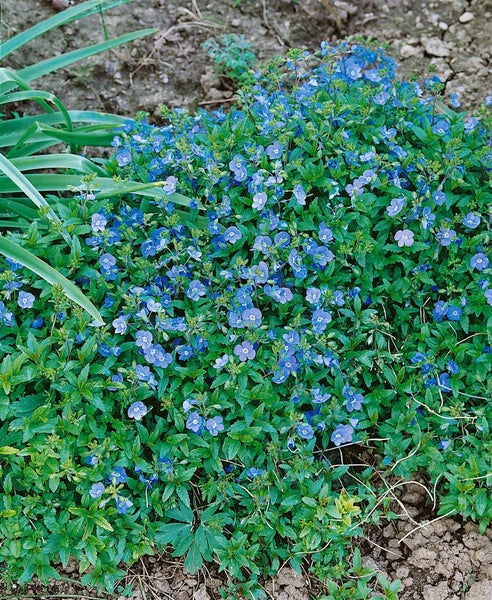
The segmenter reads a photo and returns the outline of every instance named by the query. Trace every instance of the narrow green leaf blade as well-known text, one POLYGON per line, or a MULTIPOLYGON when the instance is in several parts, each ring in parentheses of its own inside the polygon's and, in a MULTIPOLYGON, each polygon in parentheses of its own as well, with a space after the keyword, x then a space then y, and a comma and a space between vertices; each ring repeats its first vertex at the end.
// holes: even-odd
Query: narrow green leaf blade
MULTIPOLYGON (((9 159, 0 154, 0 169, 15 186, 19 189, 39 208, 49 208, 49 204, 32 184, 12 163, 9 159)), ((59 220, 54 213, 50 210, 51 215, 55 220, 59 220)))
POLYGON ((32 81, 56 70, 64 68, 76 62, 80 61, 118 46, 123 45, 156 32, 159 30, 155 29, 146 29, 140 30, 123 35, 111 40, 62 54, 62 55, 50 58, 19 70, 18 74, 27 81, 32 81))
POLYGON ((54 28, 62 26, 100 11, 104 11, 109 9, 132 1, 133 0, 89 0, 86 2, 69 8, 50 18, 46 19, 25 31, 18 34, 0 45, 0 60, 21 47, 54 28))
POLYGON ((95 319, 98 324, 104 324, 103 320, 97 309, 75 285, 53 268, 30 252, 26 250, 18 244, 7 239, 0 235, 0 253, 9 258, 21 264, 45 280, 52 285, 57 284, 61 286, 66 296, 85 310, 95 319))

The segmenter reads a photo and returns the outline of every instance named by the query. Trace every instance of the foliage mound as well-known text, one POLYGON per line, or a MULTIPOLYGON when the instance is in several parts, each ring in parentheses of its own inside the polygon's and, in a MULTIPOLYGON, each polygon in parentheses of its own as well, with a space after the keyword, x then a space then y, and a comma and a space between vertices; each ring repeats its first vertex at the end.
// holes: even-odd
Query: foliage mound
MULTIPOLYGON (((439 81, 398 82, 394 62, 378 50, 348 43, 311 54, 296 51, 265 70, 229 113, 164 111, 166 126, 156 128, 141 120, 127 122, 114 139, 115 153, 104 167, 116 180, 163 181, 163 198, 137 196, 93 198, 90 175, 82 192, 56 208, 72 241, 70 248, 56 230, 41 234, 35 223, 10 237, 78 283, 103 316, 106 325, 99 327, 55 287, 36 280, 12 260, 1 260, 0 345, 1 492, 0 555, 7 576, 22 583, 34 576, 56 577, 53 565, 76 557, 86 583, 112 587, 123 573, 117 566, 170 545, 191 572, 212 559, 238 583, 236 593, 262 594, 256 583, 289 561, 296 568, 310 564, 316 574, 333 582, 347 572, 352 537, 361 535, 365 524, 392 517, 389 490, 416 475, 439 497, 439 513, 473 517, 484 528, 492 517, 491 485, 490 389, 492 292, 488 251, 491 197, 491 120, 485 105, 477 118, 453 111, 439 100, 439 81), (189 210, 175 207, 170 197, 176 192, 192 199, 189 210)), ((366 576, 354 584, 361 598, 367 597, 366 576)))

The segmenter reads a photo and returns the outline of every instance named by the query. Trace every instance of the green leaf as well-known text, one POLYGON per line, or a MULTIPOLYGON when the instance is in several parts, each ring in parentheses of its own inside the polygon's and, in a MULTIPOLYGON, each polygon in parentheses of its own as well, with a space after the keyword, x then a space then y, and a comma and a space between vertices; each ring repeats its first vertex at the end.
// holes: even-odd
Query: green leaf
POLYGON ((114 531, 113 527, 111 525, 104 517, 100 515, 96 515, 94 518, 95 523, 103 529, 110 532, 114 531))
POLYGON ((50 58, 19 70, 18 74, 27 81, 32 81, 52 72, 66 67, 72 64, 92 56, 152 34, 157 32, 159 29, 145 29, 125 34, 114 39, 83 48, 74 50, 55 57, 50 58))
POLYGON ((475 503, 476 511, 479 516, 483 516, 487 508, 488 502, 488 495, 486 489, 480 489, 476 496, 475 503))
POLYGON ((53 29, 98 12, 107 10, 116 6, 130 2, 131 0, 90 0, 75 6, 71 7, 50 18, 46 19, 27 30, 20 33, 5 41, 0 45, 0 60, 2 60, 11 53, 45 33, 53 29))
POLYGON ((161 524, 155 535, 155 541, 163 546, 170 544, 175 545, 176 541, 185 536, 191 535, 192 527, 190 524, 176 523, 171 523, 167 524, 161 524))
POLYGON ((0 455, 11 455, 15 454, 20 451, 19 449, 9 446, 2 446, 4 447, 0 447, 0 455))
POLYGON ((17 244, 8 240, 0 235, 0 253, 9 258, 21 264, 38 275, 52 285, 57 284, 62 288, 66 296, 85 310, 95 319, 98 324, 105 324, 97 309, 75 285, 57 271, 37 257, 17 244))
MULTIPOLYGON (((19 189, 39 208, 43 208, 47 209, 49 216, 56 222, 60 222, 57 216, 52 210, 47 202, 43 197, 27 178, 17 169, 9 159, 0 154, 0 170, 13 182, 14 186, 19 189)), ((10 191, 18 191, 14 189, 10 191)), ((2 191, 1 186, 0 191, 2 191)))
POLYGON ((197 572, 203 565, 203 561, 202 556, 199 546, 195 540, 191 546, 185 558, 184 565, 188 572, 192 574, 197 572))

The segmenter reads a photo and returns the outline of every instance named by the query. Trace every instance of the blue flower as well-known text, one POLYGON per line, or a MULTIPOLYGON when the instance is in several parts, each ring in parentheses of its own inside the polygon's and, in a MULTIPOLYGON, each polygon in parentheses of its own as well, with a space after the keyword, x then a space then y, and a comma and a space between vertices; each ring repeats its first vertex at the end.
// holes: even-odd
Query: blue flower
POLYGON ((119 334, 123 334, 126 332, 127 328, 127 321, 125 317, 121 316, 111 322, 115 330, 115 333, 119 334))
POLYGON ((241 318, 243 323, 248 327, 260 327, 262 319, 262 314, 260 310, 256 308, 247 309, 242 312, 241 318))
POLYGON ((450 127, 449 122, 444 119, 441 119, 435 123, 432 128, 432 132, 437 135, 444 136, 450 133, 450 127))
POLYGON ((212 436, 217 437, 218 433, 224 430, 223 420, 221 416, 217 416, 206 420, 205 427, 212 436))
POLYGON ((348 412, 351 412, 355 410, 360 410, 364 401, 364 397, 362 394, 358 393, 346 384, 342 392, 343 395, 346 399, 346 407, 348 412))
POLYGON ((116 159, 118 166, 123 167, 129 165, 132 161, 132 157, 130 151, 126 149, 119 149, 116 153, 116 159))
POLYGON ((328 226, 327 227, 324 221, 320 223, 320 224, 318 232, 318 237, 320 241, 326 244, 334 239, 333 233, 332 229, 328 226))
POLYGON ((480 223, 481 219, 479 214, 473 212, 469 212, 463 219, 462 221, 463 225, 464 225, 470 229, 474 229, 478 227, 480 223))
POLYGON ((269 249, 272 245, 272 241, 270 237, 262 235, 263 236, 257 236, 253 245, 253 249, 262 252, 263 254, 267 254, 269 250, 269 249))
POLYGON ((158 460, 159 469, 164 473, 167 474, 172 474, 174 469, 173 467, 173 463, 174 461, 170 458, 166 456, 161 456, 158 460))
POLYGON ((199 433, 202 427, 203 423, 203 418, 196 412, 191 412, 186 422, 186 428, 194 432, 195 433, 199 433))
POLYGON ((446 202, 447 198, 445 193, 439 190, 436 190, 432 195, 433 200, 436 205, 440 206, 444 204, 446 202))
POLYGON ((283 145, 278 142, 275 142, 267 147, 266 149, 266 153, 269 158, 273 160, 280 158, 283 152, 283 145))
POLYGON ((327 326, 332 320, 332 316, 330 312, 325 311, 321 309, 318 309, 314 311, 311 322, 312 322, 314 333, 320 333, 324 332, 327 326))
POLYGON ((387 212, 390 217, 393 217, 397 215, 402 210, 406 203, 406 200, 403 198, 396 198, 392 199, 390 204, 386 209, 387 212))
POLYGON ((302 257, 296 249, 293 249, 290 253, 288 258, 288 262, 292 269, 295 278, 301 280, 307 277, 307 268, 302 262, 302 257))
POLYGON ((253 197, 253 201, 252 208, 256 209, 257 210, 262 210, 265 206, 268 199, 267 193, 263 192, 257 192, 253 197))
POLYGON ((445 372, 440 374, 437 378, 437 384, 439 388, 440 389, 445 392, 450 392, 451 390, 450 379, 450 374, 445 372))
POLYGON ((446 365, 447 370, 452 374, 455 374, 459 373, 459 368, 458 364, 454 361, 449 361, 446 365))
POLYGON ((251 467, 244 472, 244 473, 248 478, 252 479, 256 477, 260 477, 264 472, 263 469, 255 467, 251 467))
POLYGON ((117 512, 120 514, 126 514, 128 511, 133 505, 133 504, 129 499, 122 496, 117 496, 116 499, 116 504, 117 512))
POLYGON ((41 329, 44 325, 44 321, 43 317, 37 317, 31 321, 31 328, 36 329, 41 329))
POLYGON ((240 231, 237 227, 233 226, 231 226, 226 229, 223 235, 225 240, 230 243, 233 244, 237 241, 242 238, 242 235, 240 231))
POLYGON ((229 360, 229 356, 226 354, 223 355, 223 356, 216 359, 214 365, 212 366, 216 369, 219 369, 226 365, 227 364, 229 360))
POLYGON ((321 297, 321 291, 317 288, 311 287, 306 289, 306 300, 311 304, 317 305, 320 301, 321 297))
POLYGON ((136 332, 136 343, 135 341, 136 346, 141 348, 145 351, 152 345, 153 337, 152 333, 147 331, 140 330, 136 332))
POLYGON ((228 322, 230 327, 237 328, 243 328, 245 324, 244 323, 240 314, 234 311, 230 311, 228 314, 228 322))
POLYGON ((163 185, 163 189, 167 196, 173 194, 176 190, 177 178, 174 176, 168 176, 165 181, 163 185))
POLYGON ((294 187, 293 194, 299 205, 303 206, 306 205, 306 199, 307 195, 302 185, 298 184, 294 187))
POLYGON ((100 265, 103 270, 104 271, 108 271, 112 269, 116 264, 116 258, 112 255, 109 253, 105 253, 100 257, 99 262, 100 265))
POLYGON ((106 479, 106 482, 115 485, 122 483, 126 483, 128 477, 126 471, 123 467, 117 466, 110 471, 106 479))
POLYGON ((93 454, 91 454, 87 456, 85 460, 85 464, 90 465, 88 466, 93 466, 97 465, 99 461, 97 456, 93 454))
POLYGON ((321 388, 313 388, 312 392, 313 396, 313 404, 321 404, 326 402, 332 397, 331 394, 327 393, 322 393, 321 388))
POLYGON ((32 308, 35 300, 35 296, 32 294, 28 292, 20 291, 19 293, 18 302, 17 302, 19 307, 24 309, 27 308, 32 308))
POLYGON ((351 442, 353 438, 354 428, 350 425, 344 425, 340 424, 336 426, 336 427, 331 436, 331 441, 337 446, 347 443, 351 442))
POLYGON ((151 386, 157 383, 155 379, 153 374, 148 366, 141 365, 137 364, 136 367, 136 377, 138 381, 148 382, 151 386))
POLYGON ((478 271, 483 271, 488 267, 490 263, 488 257, 483 253, 479 252, 472 257, 470 261, 470 266, 478 271))
POLYGON ((204 285, 198 280, 192 280, 186 292, 187 297, 195 301, 198 301, 200 297, 206 295, 206 289, 204 285))
POLYGON ((330 302, 330 304, 341 307, 342 306, 344 306, 345 302, 344 295, 342 291, 340 290, 335 290, 333 294, 333 298, 330 302))
POLYGON ((241 182, 247 180, 247 164, 244 158, 240 155, 236 155, 233 160, 229 162, 229 166, 231 170, 234 174, 234 177, 237 182, 241 182))
POLYGON ((253 344, 247 341, 242 342, 242 343, 235 346, 233 352, 238 357, 241 362, 245 362, 246 360, 250 360, 254 359, 256 355, 256 351, 254 349, 253 344))
POLYGON ((96 232, 100 232, 105 230, 108 221, 104 215, 97 213, 93 215, 92 214, 91 222, 91 226, 93 231, 96 232))
POLYGON ((135 401, 137 402, 132 403, 128 410, 128 414, 129 418, 132 418, 139 421, 147 414, 148 410, 144 403, 140 401, 135 401))
POLYGON ((432 315, 433 317, 436 322, 439 322, 443 320, 444 316, 446 316, 448 308, 447 304, 443 301, 438 301, 435 305, 434 310, 433 308, 432 315))
POLYGON ((325 246, 318 246, 310 253, 313 257, 313 263, 314 263, 322 267, 324 267, 335 258, 334 254, 325 246))
POLYGON ((450 105, 454 108, 459 108, 461 105, 459 98, 459 95, 456 93, 451 93, 450 96, 450 105))
POLYGON ((301 439, 308 440, 312 439, 314 436, 314 431, 311 425, 303 423, 299 423, 296 428, 297 433, 301 439))
POLYGON ((427 206, 423 208, 422 212, 422 216, 421 223, 422 221, 422 226, 425 230, 430 229, 433 225, 436 218, 436 214, 432 213, 432 209, 427 206))
POLYGON ((274 243, 280 248, 285 248, 289 246, 291 241, 291 237, 289 233, 285 231, 281 231, 274 236, 274 243))
POLYGON ((449 305, 447 309, 446 315, 449 321, 459 321, 463 313, 463 311, 461 307, 457 307, 452 305, 449 305))
POLYGON ((105 491, 105 486, 100 482, 92 485, 89 491, 89 495, 93 498, 95 499, 100 497, 105 491))
POLYGON ((439 231, 436 235, 436 238, 442 246, 448 246, 458 237, 455 231, 445 227, 441 227, 439 231))
POLYGON ((182 345, 177 347, 178 358, 181 360, 187 360, 193 356, 194 354, 193 350, 190 346, 186 345, 182 345))

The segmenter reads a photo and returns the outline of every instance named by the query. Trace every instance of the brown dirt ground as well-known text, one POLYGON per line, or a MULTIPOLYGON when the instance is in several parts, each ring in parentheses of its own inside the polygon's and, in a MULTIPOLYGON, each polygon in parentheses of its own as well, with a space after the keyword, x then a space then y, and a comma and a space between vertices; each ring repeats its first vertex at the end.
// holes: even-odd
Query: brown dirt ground
MULTIPOLYGON (((401 64, 400 75, 422 78, 434 72, 446 83, 446 93, 460 92, 464 110, 475 110, 492 90, 492 47, 490 43, 492 0, 272 0, 135 0, 129 5, 115 9, 104 17, 106 28, 113 36, 140 28, 157 27, 157 34, 38 81, 37 86, 55 92, 69 108, 101 110, 131 116, 138 111, 148 112, 151 120, 159 121, 161 103, 172 107, 212 107, 233 101, 233 90, 213 76, 212 63, 200 45, 206 39, 226 33, 244 34, 262 62, 293 47, 315 50, 323 39, 333 42, 352 34, 370 37, 388 45, 388 52, 401 64)), ((486 600, 492 597, 492 529, 480 536, 475 525, 450 518, 436 520, 425 505, 426 494, 419 485, 409 485, 399 497, 400 519, 369 530, 362 544, 365 564, 389 578, 402 580, 401 600, 486 600)), ((217 600, 224 581, 211 567, 194 576, 186 575, 177 561, 167 556, 148 557, 130 568, 122 585, 133 588, 132 599, 217 600)), ((18 67, 104 39, 101 18, 94 16, 47 35, 9 59, 9 66, 18 67)), ((0 0, 0 39, 7 38, 56 12, 50 0, 0 0)), ((9 590, 0 582, 0 597, 35 598, 117 598, 80 587, 76 565, 69 565, 63 575, 73 581, 54 582, 47 588, 34 583, 21 590, 18 586, 9 590)), ((276 580, 264 583, 270 598, 277 600, 306 600, 320 594, 322 588, 316 581, 284 567, 276 580)), ((78 3, 82 0, 53 0, 53 4, 78 3)))

